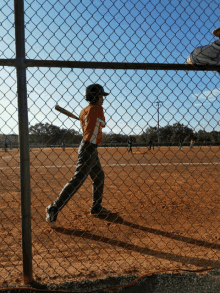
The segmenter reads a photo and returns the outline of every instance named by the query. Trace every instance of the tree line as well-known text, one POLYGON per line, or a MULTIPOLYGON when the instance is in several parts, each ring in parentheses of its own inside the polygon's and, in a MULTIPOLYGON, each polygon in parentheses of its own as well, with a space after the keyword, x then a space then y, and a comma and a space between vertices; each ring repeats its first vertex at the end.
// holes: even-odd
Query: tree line
MULTIPOLYGON (((188 143, 192 140, 201 144, 216 144, 220 142, 220 132, 216 131, 208 132, 203 129, 196 132, 189 127, 178 122, 174 124, 161 127, 158 132, 158 128, 149 126, 140 134, 136 135, 132 135, 124 134, 123 131, 119 133, 110 132, 110 133, 103 132, 103 144, 110 144, 114 143, 121 144, 127 143, 130 136, 133 140, 133 144, 144 144, 148 145, 152 143, 156 145, 159 142, 161 145, 166 144, 174 145, 182 143, 188 143)), ((29 133, 30 143, 43 144, 48 146, 55 145, 68 145, 79 144, 82 139, 82 133, 73 129, 65 129, 61 127, 51 124, 47 123, 38 123, 34 125, 29 127, 29 133)))
POLYGON ((82 134, 73 129, 65 129, 55 125, 47 123, 38 123, 34 125, 29 127, 29 139, 30 143, 35 144, 42 144, 48 146, 57 145, 68 144, 72 145, 73 144, 77 144, 81 141, 82 137, 82 134))

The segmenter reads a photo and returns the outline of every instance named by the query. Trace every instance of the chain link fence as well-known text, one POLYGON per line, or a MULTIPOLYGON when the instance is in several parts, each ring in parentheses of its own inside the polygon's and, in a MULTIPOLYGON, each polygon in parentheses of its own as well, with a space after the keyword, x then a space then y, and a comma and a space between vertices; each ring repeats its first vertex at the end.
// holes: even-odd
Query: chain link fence
POLYGON ((216 41, 211 32, 218 24, 220 6, 217 1, 141 1, 84 1, 2 0, 0 12, 1 26, 0 84, 1 114, 0 122, 1 182, 0 212, 1 248, 0 282, 2 287, 23 285, 25 244, 31 239, 24 236, 27 230, 31 231, 32 245, 30 250, 28 271, 33 269, 33 279, 40 283, 53 284, 131 275, 139 276, 157 271, 193 271, 219 267, 219 157, 220 153, 219 98, 219 75, 215 67, 197 68, 185 64, 188 56, 195 48, 216 41), (58 215, 56 228, 52 229, 46 221, 45 208, 55 201, 64 186, 74 176, 78 158, 79 145, 83 137, 80 121, 70 118, 55 110, 56 104, 78 116, 88 104, 84 97, 86 86, 96 83, 101 84, 110 95, 104 98, 103 106, 106 126, 103 130, 103 140, 98 152, 105 178, 103 198, 103 206, 113 211, 110 216, 96 217, 90 214, 92 202, 92 180, 88 178, 58 215), (16 35, 15 6, 23 4, 25 40, 25 58, 15 53, 16 35), (28 157, 25 157, 23 122, 25 103, 19 96, 19 73, 16 69, 25 70, 26 81, 21 92, 27 103, 28 119, 28 157), (31 229, 25 221, 29 214, 22 211, 21 202, 31 193, 31 229), (30 176, 23 166, 28 161, 30 176), (27 189, 30 181, 30 193, 27 189))

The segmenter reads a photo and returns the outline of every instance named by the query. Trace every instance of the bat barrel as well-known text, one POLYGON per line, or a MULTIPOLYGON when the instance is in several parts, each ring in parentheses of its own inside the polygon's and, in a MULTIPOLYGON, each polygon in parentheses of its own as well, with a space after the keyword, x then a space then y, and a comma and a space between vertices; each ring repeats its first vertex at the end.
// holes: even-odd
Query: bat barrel
POLYGON ((70 112, 66 110, 58 105, 56 105, 55 108, 56 110, 68 116, 69 117, 79 120, 79 118, 70 112))

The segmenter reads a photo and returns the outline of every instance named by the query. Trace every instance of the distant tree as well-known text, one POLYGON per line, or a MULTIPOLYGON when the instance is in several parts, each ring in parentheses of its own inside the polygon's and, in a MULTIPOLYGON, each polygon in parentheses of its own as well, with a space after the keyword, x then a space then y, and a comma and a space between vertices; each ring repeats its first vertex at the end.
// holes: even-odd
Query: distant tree
POLYGON ((52 124, 46 123, 45 124, 41 123, 37 123, 36 125, 30 126, 29 131, 30 142, 41 143, 48 145, 53 145, 65 143, 66 145, 69 143, 78 143, 82 139, 82 135, 81 135, 76 131, 72 129, 64 129, 52 124))
POLYGON ((212 143, 219 143, 220 141, 220 132, 215 131, 211 131, 213 132, 210 132, 210 138, 212 143))
POLYGON ((151 127, 151 126, 147 128, 146 129, 143 133, 139 138, 141 142, 148 144, 149 144, 150 141, 153 141, 154 142, 158 140, 158 131, 157 127, 151 127))
POLYGON ((173 126, 169 125, 167 125, 163 127, 160 130, 160 139, 161 141, 170 143, 172 139, 173 134, 174 130, 173 132, 173 126))
POLYGON ((171 142, 174 143, 179 143, 180 139, 183 142, 186 138, 191 137, 195 134, 194 133, 192 129, 185 125, 178 122, 174 124, 173 124, 172 128, 173 134, 171 138, 171 142))
POLYGON ((30 126, 29 131, 30 141, 33 142, 43 143, 48 139, 47 130, 47 125, 42 123, 38 123, 33 126, 30 126))
POLYGON ((204 130, 199 130, 197 133, 197 141, 204 144, 211 141, 211 134, 207 132, 203 129, 204 130))

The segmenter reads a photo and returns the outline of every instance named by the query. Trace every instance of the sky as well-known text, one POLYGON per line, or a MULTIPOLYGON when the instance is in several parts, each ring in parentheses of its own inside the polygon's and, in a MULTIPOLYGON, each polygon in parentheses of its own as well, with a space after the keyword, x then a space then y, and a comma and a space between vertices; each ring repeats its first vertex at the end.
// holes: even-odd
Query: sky
MULTIPOLYGON (((110 0, 106 1, 50 0, 24 0, 25 21, 26 59, 113 62, 152 63, 185 63, 188 55, 196 47, 205 45, 217 39, 210 33, 220 25, 219 17, 220 13, 220 4, 218 0, 195 1, 181 0, 141 0, 110 0)), ((104 86, 105 91, 110 92, 109 96, 105 98, 103 106, 107 124, 105 132, 110 132, 128 134, 141 134, 148 127, 158 126, 158 111, 159 109, 159 126, 161 127, 179 122, 187 125, 195 131, 202 129, 209 131, 215 130, 220 131, 220 112, 220 91, 219 74, 215 72, 208 72, 149 70, 120 70, 45 68, 27 68, 27 81, 29 120, 30 126, 40 122, 49 123, 65 128, 73 128, 79 131, 80 127, 79 121, 73 120, 55 111, 54 107, 57 103, 78 115, 87 104, 84 98, 85 87, 93 83, 98 83, 104 86), (161 102, 158 110, 158 100, 161 102)), ((0 67, 0 133, 18 133, 18 119, 16 87, 16 70, 12 67, 0 67)), ((15 44, 13 0, 0 0, 0 20, 2 28, 0 32, 0 59, 6 59, 15 58, 15 44)))

